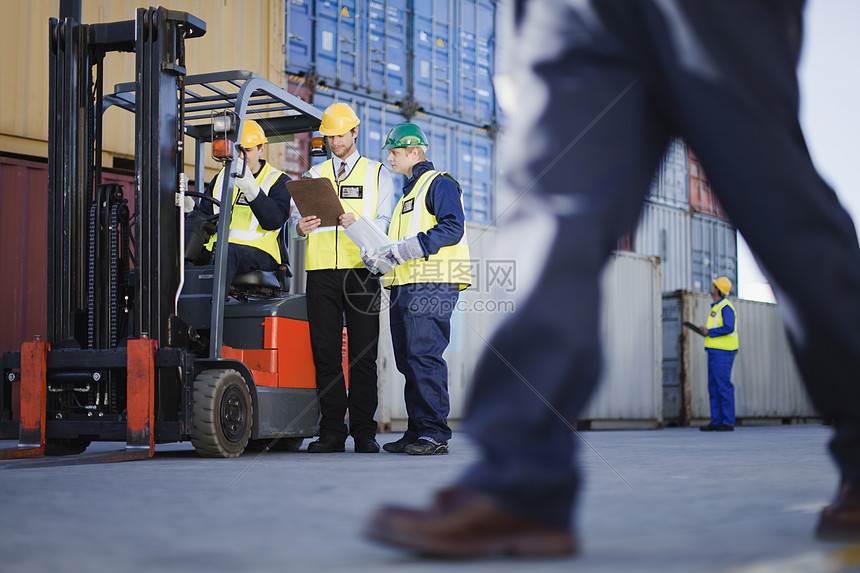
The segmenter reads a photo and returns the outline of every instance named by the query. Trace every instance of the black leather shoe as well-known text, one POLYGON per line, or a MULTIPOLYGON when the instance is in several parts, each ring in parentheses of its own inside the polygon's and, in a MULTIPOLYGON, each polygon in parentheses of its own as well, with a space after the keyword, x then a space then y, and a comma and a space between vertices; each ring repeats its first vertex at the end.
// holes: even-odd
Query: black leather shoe
POLYGON ((700 427, 699 430, 705 432, 717 431, 718 426, 713 424, 708 424, 708 425, 700 427))
POLYGON ((313 442, 308 445, 307 451, 311 453, 323 453, 344 452, 345 450, 344 441, 340 439, 329 436, 321 436, 319 439, 313 442))
POLYGON ((377 441, 372 437, 365 437, 363 438, 354 438, 355 445, 354 450, 357 453, 379 453, 380 447, 377 441))
POLYGON ((411 455, 439 455, 448 454, 448 450, 447 443, 436 444, 425 439, 419 439, 414 443, 404 447, 404 452, 411 455))
POLYGON ((723 425, 719 425, 715 427, 715 431, 720 432, 734 431, 734 426, 732 425, 725 424, 723 425))
POLYGON ((383 445, 383 449, 387 452, 392 453, 406 453, 405 448, 413 443, 413 442, 404 436, 399 439, 393 442, 387 443, 383 445))
POLYGON ((846 482, 841 485, 835 500, 822 510, 816 532, 817 538, 828 541, 860 541, 860 484, 851 484, 846 482))

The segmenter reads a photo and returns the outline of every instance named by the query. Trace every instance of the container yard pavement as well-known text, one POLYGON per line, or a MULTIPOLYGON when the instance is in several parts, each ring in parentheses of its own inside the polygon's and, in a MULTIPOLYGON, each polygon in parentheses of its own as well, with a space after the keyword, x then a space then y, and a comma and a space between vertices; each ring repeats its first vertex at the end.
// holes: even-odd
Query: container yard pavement
MULTIPOLYGON (((422 457, 382 453, 358 455, 351 452, 336 454, 280 453, 246 454, 236 459, 199 459, 188 444, 161 445, 152 460, 111 464, 0 470, 0 569, 5 572, 29 571, 110 572, 170 571, 243 572, 272 571, 484 571, 683 572, 846 571, 860 569, 859 547, 817 542, 811 537, 818 511, 833 495, 838 477, 825 447, 831 433, 826 426, 739 427, 734 433, 703 433, 694 428, 674 428, 657 431, 596 431, 580 433, 585 490, 576 520, 584 552, 577 559, 557 561, 505 561, 464 562, 426 561, 365 541, 360 532, 369 513, 380 503, 424 504, 436 488, 446 485, 477 456, 476 448, 463 433, 454 435, 449 456, 422 457)), ((96 444, 88 451, 115 448, 118 444, 96 444)), ((392 441, 400 436, 386 433, 379 442, 392 441)))

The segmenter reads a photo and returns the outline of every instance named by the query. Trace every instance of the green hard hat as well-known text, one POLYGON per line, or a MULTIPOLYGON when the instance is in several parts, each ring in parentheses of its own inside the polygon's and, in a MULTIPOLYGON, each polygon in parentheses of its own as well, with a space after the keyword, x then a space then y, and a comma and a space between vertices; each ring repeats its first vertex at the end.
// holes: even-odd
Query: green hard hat
POLYGON ((400 123, 393 127, 387 136, 385 144, 382 149, 387 150, 405 147, 428 146, 429 144, 426 136, 422 129, 417 125, 410 123, 400 123))

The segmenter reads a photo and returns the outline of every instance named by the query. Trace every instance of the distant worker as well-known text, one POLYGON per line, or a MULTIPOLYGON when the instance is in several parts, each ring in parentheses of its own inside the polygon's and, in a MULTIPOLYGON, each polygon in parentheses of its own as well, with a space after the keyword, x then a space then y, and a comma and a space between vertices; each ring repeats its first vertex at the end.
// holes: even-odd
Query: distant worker
MULTIPOLYGON (((225 276, 228 291, 236 275, 257 270, 269 271, 276 270, 281 261, 278 239, 281 228, 289 218, 291 198, 285 183, 291 179, 284 173, 274 168, 262 157, 267 139, 262 127, 255 120, 244 120, 240 142, 247 158, 247 166, 243 177, 236 177, 232 195, 233 209, 230 227, 228 255, 225 276)), ((219 212, 219 208, 208 201, 201 201, 200 206, 189 214, 189 225, 196 226, 212 214, 219 212)), ((216 235, 212 235, 204 250, 194 261, 198 264, 212 264, 216 235)), ((223 168, 206 188, 206 193, 219 199, 225 172, 223 168)), ((232 164, 241 168, 243 156, 232 164)))
POLYGON ((702 431, 734 431, 735 416, 734 387, 731 382, 731 374, 733 363, 739 347, 737 316, 733 306, 727 297, 731 289, 731 281, 726 277, 719 277, 712 282, 710 293, 713 302, 706 326, 700 327, 700 331, 705 337, 704 343, 708 358, 708 388, 710 399, 711 422, 699 428, 702 431))
POLYGON ((405 399, 408 418, 408 428, 401 438, 384 446, 387 452, 417 455, 447 454, 451 430, 447 423, 450 406, 448 390, 448 367, 442 356, 450 341, 450 320, 461 291, 472 283, 462 193, 458 183, 447 173, 437 171, 425 155, 428 144, 427 137, 418 125, 403 122, 391 128, 383 148, 389 150, 388 160, 394 172, 407 177, 402 197, 395 208, 388 235, 395 243, 381 250, 361 251, 365 263, 372 272, 384 274, 384 287, 391 289, 390 323, 396 366, 405 378, 405 399))
POLYGON ((334 157, 310 169, 311 178, 329 178, 337 192, 345 212, 340 217, 340 226, 320 227, 320 218, 314 214, 301 214, 296 208, 291 216, 295 239, 306 240, 307 302, 311 343, 321 415, 319 439, 309 444, 308 451, 315 453, 344 452, 347 434, 352 436, 356 453, 379 453, 379 446, 376 440, 377 423, 374 418, 378 403, 377 374, 380 287, 379 280, 365 269, 358 248, 340 227, 362 217, 370 219, 384 234, 388 228, 394 203, 394 189, 391 175, 381 163, 361 156, 356 148, 360 120, 346 103, 334 103, 324 111, 319 132, 325 137, 334 157), (348 340, 349 390, 347 394, 342 366, 342 336, 345 314, 348 340), (343 421, 349 412, 349 429, 343 421))
MULTIPOLYGON (((480 454, 473 465, 422 509, 388 506, 377 510, 366 531, 374 539, 428 556, 460 558, 512 555, 536 557, 567 556, 578 552, 578 538, 573 528, 575 514, 582 485, 575 424, 601 379, 600 275, 617 241, 635 226, 650 184, 671 137, 681 135, 696 152, 731 220, 738 226, 774 287, 794 354, 810 398, 822 416, 834 419, 830 450, 842 478, 834 502, 821 512, 816 534, 821 538, 860 541, 860 246, 853 221, 812 164, 798 119, 799 97, 796 70, 803 32, 803 1, 743 0, 591 0, 587 2, 530 0, 515 3, 513 82, 518 98, 505 141, 500 196, 516 197, 498 236, 501 251, 520 265, 516 310, 496 329, 476 367, 464 423, 480 454)), ((748 507, 742 518, 755 518, 760 509, 748 507)))

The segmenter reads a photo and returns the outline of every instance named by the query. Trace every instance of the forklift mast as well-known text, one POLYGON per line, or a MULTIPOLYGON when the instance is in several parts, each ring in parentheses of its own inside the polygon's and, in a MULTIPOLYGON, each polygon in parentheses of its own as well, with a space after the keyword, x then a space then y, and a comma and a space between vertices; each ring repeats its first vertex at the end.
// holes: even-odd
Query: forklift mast
POLYGON ((135 21, 86 25, 71 19, 50 21, 48 194, 48 342, 56 347, 111 349, 124 337, 168 340, 168 316, 173 313, 172 299, 179 283, 178 220, 175 197, 184 160, 180 100, 184 80, 185 39, 204 35, 206 23, 186 13, 152 8, 138 9, 135 21), (137 76, 135 96, 140 112, 135 114, 135 222, 130 227, 128 210, 116 188, 100 186, 104 100, 103 72, 105 55, 111 51, 135 52, 137 76), (132 274, 121 251, 125 243, 123 233, 132 230, 134 266, 132 274), (92 244, 93 237, 106 226, 112 237, 92 244))

